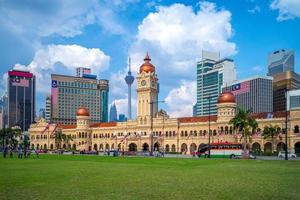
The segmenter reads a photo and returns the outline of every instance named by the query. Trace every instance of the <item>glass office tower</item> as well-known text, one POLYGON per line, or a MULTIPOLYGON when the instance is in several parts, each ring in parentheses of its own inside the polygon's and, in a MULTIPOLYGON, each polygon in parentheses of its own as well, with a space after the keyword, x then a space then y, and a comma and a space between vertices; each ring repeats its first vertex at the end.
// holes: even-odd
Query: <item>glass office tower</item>
POLYGON ((25 71, 12 70, 8 72, 8 126, 10 127, 19 126, 22 131, 27 131, 30 125, 34 121, 35 117, 35 77, 32 73, 25 71))

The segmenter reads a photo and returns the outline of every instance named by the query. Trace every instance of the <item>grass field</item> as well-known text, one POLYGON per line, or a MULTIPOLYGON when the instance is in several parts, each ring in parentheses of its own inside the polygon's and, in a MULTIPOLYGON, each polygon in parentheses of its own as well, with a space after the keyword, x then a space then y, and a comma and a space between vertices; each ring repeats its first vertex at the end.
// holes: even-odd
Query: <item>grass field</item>
POLYGON ((0 158, 0 199, 54 199, 139 199, 178 199, 182 200, 189 199, 249 199, 253 200, 270 199, 300 199, 300 161, 262 161, 256 160, 200 159, 143 158, 121 158, 90 156, 72 156, 42 155, 39 160, 35 158, 19 160, 15 158, 7 159, 0 158))

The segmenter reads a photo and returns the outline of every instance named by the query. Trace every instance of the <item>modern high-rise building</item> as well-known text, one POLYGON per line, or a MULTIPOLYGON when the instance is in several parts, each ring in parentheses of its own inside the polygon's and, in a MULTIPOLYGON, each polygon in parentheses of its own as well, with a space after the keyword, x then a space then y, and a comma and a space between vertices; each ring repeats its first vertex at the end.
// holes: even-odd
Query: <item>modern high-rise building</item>
POLYGON ((295 59, 295 54, 293 50, 288 51, 284 50, 279 50, 269 54, 268 59, 268 75, 273 77, 273 111, 282 111, 286 110, 286 91, 300 89, 300 76, 294 71, 295 59))
MULTIPOLYGON (((103 88, 107 88, 108 88, 108 80, 97 80, 96 75, 90 75, 86 76, 83 73, 82 77, 51 74, 52 81, 51 100, 51 120, 53 123, 66 124, 76 124, 76 112, 79 107, 84 107, 89 110, 92 122, 102 122, 102 112, 108 112, 101 110, 106 108, 102 107, 103 95, 103 88)), ((105 89, 104 93, 109 90, 105 89)))
POLYGON ((113 122, 119 121, 118 120, 117 109, 115 103, 113 103, 110 108, 110 111, 109 116, 110 120, 108 121, 113 122))
POLYGON ((126 114, 119 114, 118 121, 119 122, 123 122, 127 121, 127 119, 125 115, 126 114))
POLYGON ((45 120, 48 122, 52 121, 51 120, 51 96, 49 95, 47 95, 45 99, 45 120))
POLYGON ((266 112, 270 113, 273 112, 273 78, 271 77, 256 76, 256 77, 249 78, 244 80, 237 81, 223 88, 224 91, 229 91, 233 93, 236 99, 236 102, 238 106, 246 110, 250 110, 251 112, 258 113, 266 112))
POLYGON ((300 89, 300 75, 292 71, 288 71, 273 75, 273 111, 282 111, 286 110, 286 91, 298 89, 300 89))
POLYGON ((134 81, 134 77, 131 72, 131 61, 129 56, 128 66, 128 70, 129 68, 127 76, 125 77, 125 81, 128 86, 128 119, 131 119, 132 118, 131 113, 131 86, 134 81))
POLYGON ((109 93, 109 81, 107 80, 102 79, 98 81, 100 82, 99 87, 101 95, 101 122, 108 122, 108 109, 109 93))
POLYGON ((206 116, 210 114, 212 115, 217 113, 217 99, 219 95, 222 91, 222 87, 230 84, 236 80, 236 71, 233 59, 224 58, 226 59, 220 59, 220 55, 217 53, 215 53, 204 51, 202 53, 202 61, 197 63, 197 96, 196 109, 195 111, 197 116, 206 116))
POLYGON ((35 77, 32 73, 25 71, 12 70, 8 72, 8 127, 19 126, 22 131, 27 131, 30 125, 34 121, 35 117, 35 95, 36 91, 35 87, 35 77))
POLYGON ((90 75, 91 73, 91 69, 89 68, 80 67, 76 68, 76 76, 79 77, 83 77, 85 75, 90 75))
POLYGON ((4 96, 3 94, 2 101, 2 110, 3 128, 7 128, 8 126, 8 97, 6 93, 4 96))
POLYGON ((287 51, 283 49, 282 50, 278 50, 274 52, 269 54, 268 59, 268 76, 272 76, 276 74, 282 73, 288 71, 294 71, 295 59, 295 55, 294 51, 287 51))
POLYGON ((46 111, 45 108, 40 108, 39 110, 39 114, 38 118, 41 119, 41 118, 45 119, 45 115, 46 111))
POLYGON ((287 106, 288 110, 295 110, 300 109, 300 89, 296 90, 292 90, 287 92, 287 106))

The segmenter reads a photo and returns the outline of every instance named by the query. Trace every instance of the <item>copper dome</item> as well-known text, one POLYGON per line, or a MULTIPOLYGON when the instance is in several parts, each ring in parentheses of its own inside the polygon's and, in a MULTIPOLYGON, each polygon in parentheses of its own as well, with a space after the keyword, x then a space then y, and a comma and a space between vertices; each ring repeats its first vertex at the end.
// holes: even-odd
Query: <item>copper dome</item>
POLYGON ((229 92, 224 92, 218 97, 218 101, 216 102, 221 103, 236 103, 235 97, 233 93, 229 92))
POLYGON ((151 60, 148 54, 148 51, 144 59, 145 63, 140 66, 140 73, 143 72, 147 72, 145 73, 151 72, 155 72, 155 68, 150 62, 151 60))
POLYGON ((88 110, 86 108, 80 107, 77 111, 77 116, 90 116, 90 114, 88 110))

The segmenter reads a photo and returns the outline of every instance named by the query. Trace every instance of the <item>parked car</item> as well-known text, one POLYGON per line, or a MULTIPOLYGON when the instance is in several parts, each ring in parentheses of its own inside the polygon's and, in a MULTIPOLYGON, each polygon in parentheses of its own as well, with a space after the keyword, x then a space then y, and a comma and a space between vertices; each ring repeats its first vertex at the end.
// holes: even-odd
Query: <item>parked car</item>
MULTIPOLYGON (((278 157, 281 158, 285 158, 285 151, 281 151, 278 153, 278 157)), ((297 157, 296 154, 289 152, 288 153, 288 158, 296 158, 297 157)))

